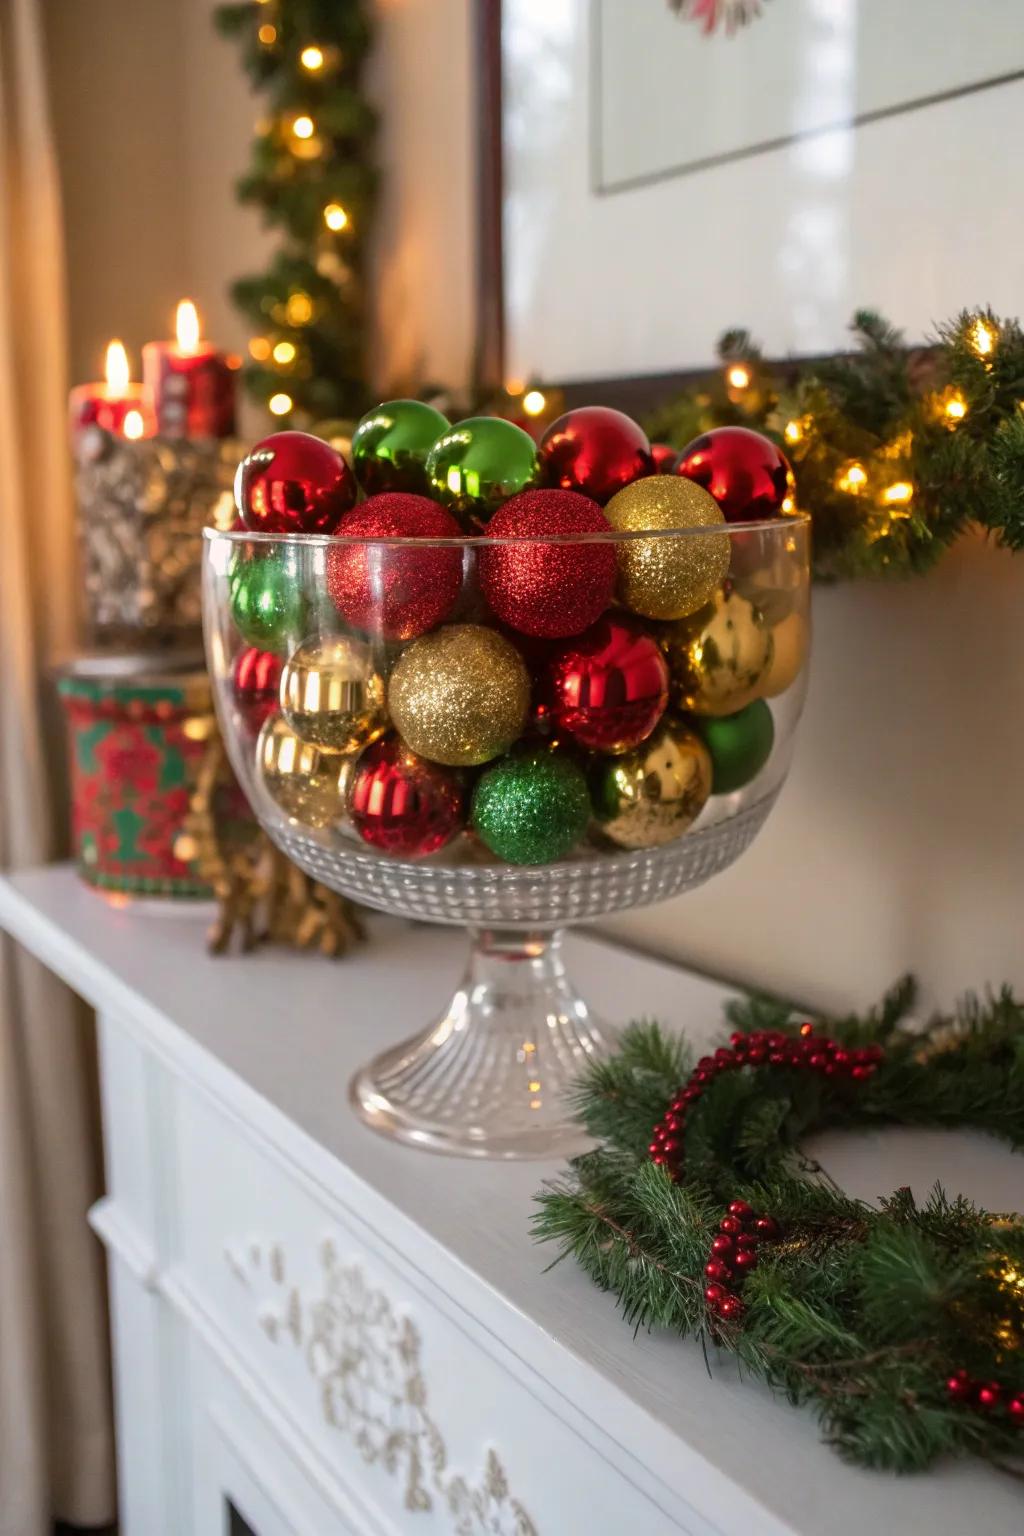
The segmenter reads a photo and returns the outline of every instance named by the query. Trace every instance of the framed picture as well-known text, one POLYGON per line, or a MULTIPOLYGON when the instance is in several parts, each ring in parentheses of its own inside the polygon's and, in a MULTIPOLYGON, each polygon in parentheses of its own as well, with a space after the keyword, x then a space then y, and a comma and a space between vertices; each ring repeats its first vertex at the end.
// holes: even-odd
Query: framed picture
POLYGON ((810 357, 845 350, 850 317, 857 307, 878 308, 916 340, 963 307, 986 303, 1013 313, 1019 309, 1024 210, 1007 175, 1024 127, 1024 37, 1019 0, 847 0, 504 0, 483 2, 480 42, 493 90, 484 92, 484 182, 491 190, 481 203, 481 312, 490 306, 481 346, 507 377, 612 385, 625 378, 681 375, 710 365, 719 334, 735 325, 750 328, 770 356, 810 357))

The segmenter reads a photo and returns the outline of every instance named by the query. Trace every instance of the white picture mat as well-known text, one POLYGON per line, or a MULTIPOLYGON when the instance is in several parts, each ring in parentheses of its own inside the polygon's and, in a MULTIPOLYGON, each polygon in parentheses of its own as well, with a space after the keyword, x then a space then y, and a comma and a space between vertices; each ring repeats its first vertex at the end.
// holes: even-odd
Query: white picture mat
POLYGON ((1024 14, 1019 0, 978 0, 974 21, 960 0, 765 0, 761 16, 731 36, 721 27, 709 35, 697 24, 681 24, 664 0, 593 0, 591 16, 595 28, 592 89, 596 186, 608 189, 639 178, 669 174, 708 159, 757 151, 758 146, 802 136, 895 110, 924 110, 929 99, 975 87, 1024 67, 1024 14))
MULTIPOLYGON (((1024 128, 1024 82, 1013 82, 867 123, 814 134, 780 147, 605 196, 593 190, 590 7, 586 0, 505 0, 505 267, 509 376, 565 380, 657 373, 710 363, 719 333, 733 325, 750 325, 771 355, 804 355, 843 349, 852 312, 863 305, 880 308, 915 340, 965 305, 987 303, 1012 314, 1021 307, 1024 209, 1013 182, 1013 165, 1024 128)), ((944 0, 900 0, 899 11, 944 15, 946 44, 960 77, 979 78, 996 51, 1004 73, 1020 54, 1024 10, 1016 0, 978 0, 969 8, 944 0)), ((771 0, 800 14, 809 93, 856 67, 857 13, 877 0, 771 0)), ((665 0, 599 0, 627 12, 638 44, 622 62, 621 96, 630 69, 641 72, 635 86, 636 121, 620 162, 657 169, 666 151, 648 131, 658 50, 643 42, 645 29, 688 28, 671 15, 665 0)), ((879 99, 880 79, 860 86, 863 100, 879 99)))

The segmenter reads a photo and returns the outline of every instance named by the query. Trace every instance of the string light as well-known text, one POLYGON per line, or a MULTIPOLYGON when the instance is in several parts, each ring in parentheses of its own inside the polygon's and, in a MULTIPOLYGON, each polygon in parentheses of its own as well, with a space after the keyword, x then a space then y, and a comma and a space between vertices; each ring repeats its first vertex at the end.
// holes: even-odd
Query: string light
POLYGON ((303 292, 298 292, 289 296, 285 308, 288 323, 293 326, 302 326, 310 323, 313 318, 313 304, 309 295, 303 292))
POLYGON ((281 365, 288 365, 295 361, 296 349, 293 343, 283 339, 274 345, 272 355, 275 362, 281 365))
POLYGON ((250 339, 248 345, 249 354, 255 361, 262 362, 268 360, 271 355, 271 344, 267 337, 258 336, 250 339))
POLYGON ((967 412, 966 402, 959 392, 955 392, 946 399, 944 410, 946 417, 952 422, 960 421, 966 416, 967 412))
POLYGON ((293 399, 286 393, 282 392, 272 395, 267 403, 271 413, 278 416, 283 416, 291 412, 293 408, 293 399))
POLYGON ((783 500, 781 504, 781 510, 784 515, 792 515, 795 511, 796 505, 794 496, 788 495, 783 500))
POLYGON ((868 478, 866 471, 860 463, 853 461, 838 476, 835 482, 837 489, 856 495, 863 491, 867 484, 868 478))
POLYGON ((314 120, 307 114, 302 114, 294 119, 292 125, 292 132, 295 137, 301 140, 311 140, 316 132, 314 120))
POLYGON ((505 388, 506 394, 512 397, 522 395, 526 387, 525 381, 518 378, 512 378, 506 382, 505 388))
POLYGON ((325 60, 324 52, 319 46, 310 45, 303 48, 300 54, 300 63, 307 71, 314 72, 318 71, 323 67, 325 60))
POLYGON ((349 221, 348 215, 343 206, 336 202, 331 202, 324 207, 323 214, 324 221, 329 230, 337 232, 345 229, 349 221))
POLYGON ((884 490, 882 499, 888 506, 904 506, 911 501, 913 494, 913 487, 911 483, 906 481, 899 481, 890 485, 884 490))
POLYGON ((276 43, 278 34, 275 26, 269 23, 265 23, 259 27, 257 35, 260 43, 267 47, 271 47, 276 43))
POLYGON ((987 358, 994 349, 996 338, 996 332, 979 316, 974 322, 972 329, 972 347, 978 357, 983 359, 987 358))
POLYGON ((737 390, 744 390, 750 385, 751 377, 748 369, 740 363, 730 367, 727 373, 727 379, 729 386, 737 390))
POLYGON ((784 431, 784 435, 787 442, 791 444, 796 444, 803 440, 805 434, 803 424, 799 421, 794 419, 787 422, 784 431))
POLYGON ((547 404, 546 396, 538 389, 531 389, 523 396, 522 407, 525 414, 532 417, 540 415, 545 409, 547 404))

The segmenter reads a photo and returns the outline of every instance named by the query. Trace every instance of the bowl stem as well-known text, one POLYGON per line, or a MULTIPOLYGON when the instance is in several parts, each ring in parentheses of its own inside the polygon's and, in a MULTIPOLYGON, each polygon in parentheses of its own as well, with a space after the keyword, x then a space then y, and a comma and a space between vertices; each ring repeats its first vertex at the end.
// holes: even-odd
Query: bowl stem
POLYGON ((417 1036, 379 1055, 356 1075, 351 1088, 352 1101, 361 1118, 380 1133, 427 1150, 457 1155, 509 1159, 559 1157, 585 1150, 589 1140, 573 1117, 566 1093, 587 1063, 614 1048, 614 1032, 596 1019, 570 982, 563 960, 560 931, 470 930, 471 949, 465 977, 443 1016, 417 1036))

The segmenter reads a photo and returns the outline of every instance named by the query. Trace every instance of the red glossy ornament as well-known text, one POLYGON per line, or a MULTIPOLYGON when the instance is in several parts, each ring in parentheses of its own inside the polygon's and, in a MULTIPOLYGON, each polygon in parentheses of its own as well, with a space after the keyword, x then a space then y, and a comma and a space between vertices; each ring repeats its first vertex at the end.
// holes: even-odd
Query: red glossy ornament
POLYGON ((754 521, 783 515, 785 501, 794 495, 795 483, 791 466, 779 448, 763 435, 744 427, 726 426, 713 429, 697 438, 682 450, 675 473, 694 481, 710 493, 718 503, 727 522, 754 521))
POLYGON ((750 1271, 758 1265, 758 1255, 752 1248, 745 1248, 737 1251, 732 1262, 735 1270, 741 1275, 750 1271))
POLYGON ((256 735, 265 721, 278 707, 278 691, 283 660, 279 655, 253 647, 245 647, 235 658, 232 668, 232 691, 234 699, 249 729, 256 735))
POLYGON ((753 1216, 752 1209, 748 1203, 742 1200, 735 1200, 729 1203, 728 1209, 728 1213, 733 1216, 743 1219, 753 1216))
POLYGON ((727 1294, 725 1288, 720 1284, 713 1282, 704 1288, 704 1297, 707 1303, 714 1306, 722 1300, 727 1294))
POLYGON ((484 533, 488 539, 522 538, 532 540, 529 544, 501 544, 481 550, 479 558, 480 584, 487 601, 499 619, 516 631, 539 638, 560 638, 580 634, 603 613, 612 601, 616 574, 615 548, 612 543, 569 544, 544 542, 544 535, 566 536, 612 532, 597 502, 572 491, 527 490, 506 502, 491 518, 484 533))
POLYGON ((724 1319, 732 1321, 739 1321, 742 1317, 745 1310, 743 1303, 738 1296, 728 1295, 718 1305, 719 1315, 724 1319))
POLYGON ((539 455, 545 483, 561 489, 580 492, 603 505, 619 490, 633 481, 654 472, 655 462, 649 441, 637 423, 623 413, 607 407, 591 406, 569 411, 549 426, 540 441, 539 455))
POLYGON ((949 1396, 956 1401, 964 1401, 973 1393, 974 1385, 966 1370, 960 1369, 947 1379, 946 1385, 949 1396))
POLYGON ((461 586, 462 550, 457 547, 410 547, 382 545, 374 541, 391 538, 459 539, 462 532, 452 516, 429 498, 410 493, 388 492, 372 497, 343 518, 336 531, 339 542, 327 549, 326 588, 340 616, 352 628, 388 639, 407 640, 426 632, 448 617, 458 598, 461 586))
POLYGON ((728 1215, 723 1217, 719 1224, 719 1229, 723 1234, 727 1234, 731 1237, 739 1233, 741 1229, 741 1224, 738 1218, 728 1215))
POLYGON ((367 843, 392 855, 415 858, 435 852, 451 840, 465 825, 465 794, 458 773, 415 756, 395 737, 388 737, 364 750, 355 767, 349 798, 349 816, 358 833, 367 843))
POLYGON ((755 1230, 762 1239, 770 1241, 779 1235, 778 1223, 770 1216, 762 1216, 755 1221, 755 1230))
POLYGON ((1002 1390, 998 1383, 990 1382, 982 1385, 978 1388, 976 1401, 979 1407, 986 1411, 995 1409, 999 1405, 1002 1395, 1002 1390))
POLYGON ((654 462, 654 473, 663 474, 674 474, 680 453, 673 446, 663 443, 652 443, 651 452, 654 462))
POLYGON ((1007 1405, 1007 1412, 1012 1422, 1019 1426, 1024 1426, 1024 1394, 1020 1394, 1012 1398, 1007 1405))
POLYGON ((668 667, 660 648, 649 633, 629 619, 605 616, 580 637, 560 649, 551 664, 546 683, 555 725, 592 750, 613 754, 626 752, 650 736, 665 710, 668 698, 668 667))
POLYGON ((734 1245, 732 1237, 727 1234, 722 1234, 715 1237, 711 1243, 711 1252, 721 1258, 734 1252, 734 1245))
POLYGON ((342 455, 328 443, 307 433, 287 431, 270 435, 254 447, 238 466, 234 487, 236 505, 247 530, 278 533, 331 533, 356 500, 357 487, 354 475, 342 455))
POLYGON ((719 1259, 711 1259, 705 1264, 704 1269, 705 1276, 710 1280, 718 1282, 728 1279, 730 1274, 729 1267, 719 1259))

